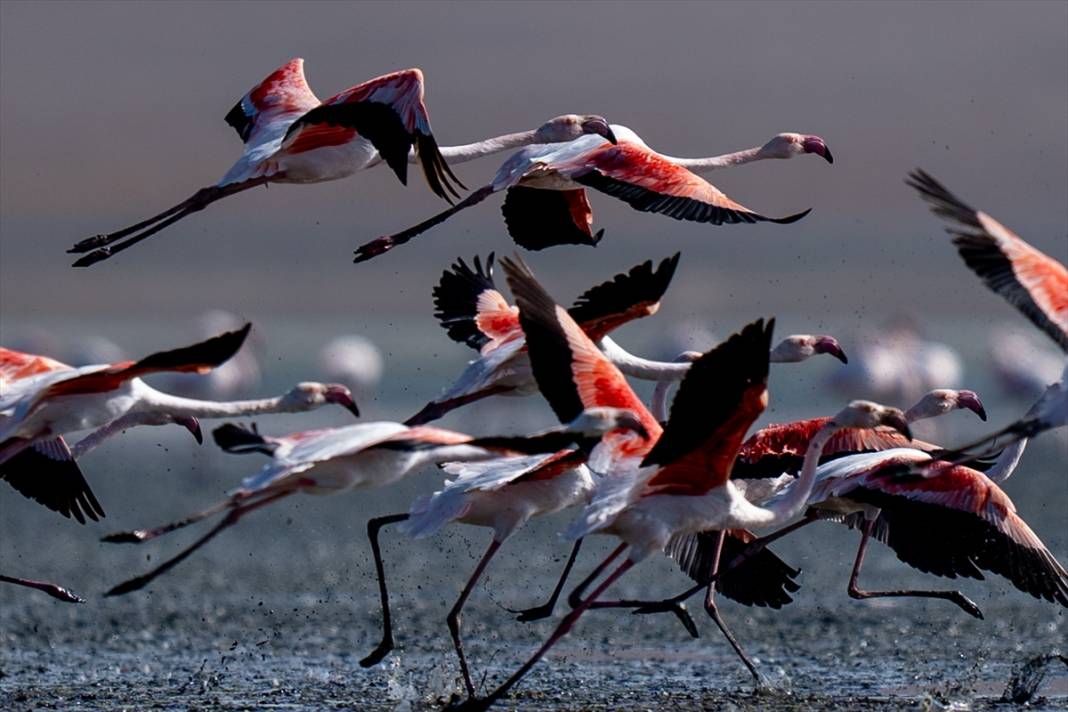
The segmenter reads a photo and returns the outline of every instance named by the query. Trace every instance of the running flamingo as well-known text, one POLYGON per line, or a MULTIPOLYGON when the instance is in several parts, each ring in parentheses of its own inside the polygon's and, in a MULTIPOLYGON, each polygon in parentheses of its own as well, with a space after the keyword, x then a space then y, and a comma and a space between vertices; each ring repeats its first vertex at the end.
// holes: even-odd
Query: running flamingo
POLYGON ((491 183, 475 191, 453 207, 407 230, 370 241, 356 250, 354 262, 366 261, 410 240, 452 216, 502 190, 507 190, 503 211, 507 228, 515 243, 532 251, 563 244, 597 245, 604 231, 592 232, 593 214, 584 188, 589 187, 626 202, 638 211, 664 214, 676 219, 717 225, 761 222, 792 223, 807 215, 808 210, 783 218, 768 218, 733 201, 696 173, 769 158, 790 158, 812 152, 834 162, 825 142, 818 137, 782 133, 760 148, 705 159, 677 159, 660 155, 647 146, 637 134, 623 126, 611 125, 614 138, 595 135, 582 136, 570 142, 530 146, 514 154, 501 167, 491 183))
POLYGON ((268 413, 303 412, 335 403, 359 415, 349 389, 336 384, 300 383, 281 397, 227 402, 206 401, 176 397, 152 388, 141 380, 142 376, 163 372, 206 372, 228 360, 242 345, 252 325, 247 323, 242 329, 226 333, 191 346, 153 354, 140 360, 71 369, 50 359, 4 350, 0 358, 23 377, 13 381, 0 398, 0 465, 38 441, 51 440, 71 432, 106 425, 120 418, 117 426, 101 432, 94 442, 130 425, 176 418, 216 418, 268 413))
MULTIPOLYGON (((574 539, 595 532, 613 533, 624 541, 572 594, 575 607, 544 644, 517 672, 485 698, 467 700, 462 709, 486 709, 518 682, 617 578, 650 554, 664 548, 674 534, 706 529, 772 525, 793 516, 803 505, 814 480, 820 450, 837 429, 890 424, 908 433, 902 411, 863 401, 853 402, 814 438, 803 469, 801 484, 794 496, 769 509, 752 505, 729 483, 728 474, 746 429, 764 409, 771 329, 762 321, 755 322, 695 363, 686 376, 673 405, 670 421, 652 449, 637 447, 633 440, 605 439, 593 457, 594 469, 609 471, 583 516, 567 531, 574 539), (583 600, 580 593, 629 546, 630 557, 608 576, 583 600), (718 397, 709 399, 712 388, 718 397)), ((580 391, 596 388, 595 383, 610 378, 611 368, 563 310, 556 306, 524 266, 502 260, 520 309, 520 316, 530 344, 534 372, 553 407, 563 407, 575 396, 565 382, 576 377, 580 391), (562 370, 560 360, 571 368, 562 370)), ((625 390, 613 389, 614 397, 627 398, 625 390)))
MULTIPOLYGON (((139 590, 160 575, 168 571, 227 528, 237 523, 246 514, 295 493, 328 494, 386 486, 425 466, 457 460, 478 461, 506 455, 556 451, 572 443, 619 429, 641 430, 634 415, 621 409, 601 408, 584 411, 567 426, 557 427, 534 436, 473 437, 464 433, 429 427, 410 428, 395 422, 376 422, 294 433, 281 437, 268 437, 232 424, 222 425, 213 432, 217 444, 230 453, 263 452, 273 459, 255 475, 247 478, 225 500, 189 517, 156 528, 114 533, 102 539, 112 543, 142 543, 225 511, 227 515, 211 530, 185 550, 145 574, 125 581, 106 592, 109 597, 139 590)), ((382 580, 382 563, 375 545, 375 562, 382 580)))

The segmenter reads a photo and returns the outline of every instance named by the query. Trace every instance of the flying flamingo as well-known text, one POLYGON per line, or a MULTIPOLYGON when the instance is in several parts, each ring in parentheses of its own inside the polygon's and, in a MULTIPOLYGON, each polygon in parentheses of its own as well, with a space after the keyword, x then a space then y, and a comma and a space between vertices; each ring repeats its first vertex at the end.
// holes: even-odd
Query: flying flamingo
MULTIPOLYGON (((934 213, 954 224, 946 230, 954 236, 953 241, 969 268, 976 272, 988 287, 1005 298, 1063 349, 1068 353, 1068 268, 1031 246, 993 218, 965 204, 924 171, 915 170, 906 182, 920 192, 922 198, 931 204, 934 213)), ((1015 444, 1017 456, 1027 440, 1046 430, 1068 425, 1068 362, 1059 381, 1049 386, 1025 416, 998 431, 969 444, 941 454, 938 459, 955 463, 969 462, 993 453, 992 444, 1000 439, 1000 446, 1015 444)))
MULTIPOLYGON (((493 253, 484 264, 476 257, 473 270, 460 258, 443 276, 434 290, 436 316, 451 338, 479 351, 479 357, 471 362, 452 386, 442 395, 406 421, 408 425, 422 424, 441 417, 453 409, 492 395, 526 396, 537 392, 537 385, 530 370, 525 338, 519 324, 517 308, 508 304, 493 282, 493 253)), ((679 255, 663 260, 655 270, 651 259, 583 293, 569 310, 570 315, 624 374, 647 380, 681 380, 689 365, 653 361, 634 356, 606 335, 629 321, 655 313, 676 269, 679 255)), ((820 353, 830 354, 843 361, 847 359, 837 341, 831 336, 794 335, 783 340, 772 352, 772 362, 798 362, 820 353)))
MULTIPOLYGON (((196 514, 159 527, 111 534, 101 540, 113 543, 142 543, 225 511, 226 515, 216 526, 182 552, 143 575, 128 580, 110 589, 105 596, 119 595, 138 590, 167 571, 250 512, 295 493, 328 494, 386 486, 425 466, 457 460, 475 461, 519 453, 554 452, 576 441, 621 429, 639 429, 634 415, 621 409, 603 408, 584 411, 568 425, 528 437, 508 436, 476 438, 463 433, 425 426, 413 428, 394 422, 376 422, 294 433, 281 437, 268 437, 232 424, 221 426, 213 432, 216 441, 225 451, 237 453, 263 452, 273 459, 255 475, 247 478, 224 500, 196 514)), ((382 562, 374 545, 375 563, 382 581, 382 562)))
MULTIPOLYGON (((436 317, 452 339, 479 351, 479 358, 471 362, 453 385, 439 398, 431 402, 405 422, 409 425, 422 424, 440 418, 453 409, 492 395, 526 396, 537 392, 537 385, 531 374, 525 339, 519 323, 517 308, 508 304, 493 282, 494 256, 491 252, 484 266, 476 256, 473 269, 460 259, 444 273, 433 291, 436 317)), ((627 322, 653 314, 657 311, 677 267, 679 256, 678 252, 655 267, 650 259, 588 290, 578 297, 570 310, 571 315, 594 340, 598 339, 627 322)))
POLYGON ((216 418, 268 413, 305 412, 334 402, 359 415, 349 390, 337 384, 301 383, 282 396, 254 400, 219 402, 180 398, 154 389, 141 380, 142 376, 163 372, 205 372, 225 362, 240 348, 252 325, 247 323, 242 329, 226 333, 191 346, 153 354, 140 360, 72 369, 58 367, 55 361, 9 351, 0 352, 0 358, 9 360, 24 377, 14 380, 0 397, 0 465, 38 441, 50 440, 74 431, 102 426, 122 417, 121 426, 169 418, 216 418))
MULTIPOLYGON (((750 502, 762 503, 793 483, 803 463, 803 458, 813 435, 830 422, 830 416, 767 426, 745 440, 729 476, 750 502)), ((746 557, 762 550, 763 542, 748 541, 743 548, 728 540, 725 549, 719 532, 709 531, 674 538, 666 551, 698 585, 662 602, 667 605, 681 603, 702 588, 707 586, 704 609, 715 619, 718 614, 714 602, 719 576, 746 561, 746 557)), ((929 453, 941 451, 938 446, 914 439, 910 441, 893 428, 883 427, 869 430, 841 429, 824 445, 819 464, 848 455, 906 447, 929 453)), ((905 420, 910 424, 966 408, 985 421, 987 412, 975 391, 944 389, 933 389, 905 412, 905 420)), ((661 383, 654 392, 654 414, 661 410, 667 388, 661 383)), ((781 536, 803 525, 799 523, 783 530, 781 536)), ((810 510, 811 521, 825 518, 810 510)), ((682 358, 692 358, 691 354, 683 354, 682 358)))
POLYGON ((160 214, 122 230, 82 240, 68 252, 89 253, 75 262, 73 266, 88 266, 105 259, 221 199, 257 186, 275 183, 314 183, 340 179, 385 162, 404 185, 407 181, 407 164, 418 162, 433 193, 450 202, 459 195, 455 186, 464 187, 451 171, 446 161, 462 162, 536 142, 566 141, 590 131, 608 135, 608 124, 602 117, 566 115, 552 119, 535 130, 505 135, 462 146, 439 148, 431 130, 428 113, 423 102, 423 74, 417 67, 381 76, 320 101, 305 82, 302 59, 296 58, 283 65, 245 95, 227 114, 224 120, 235 129, 245 145, 244 153, 217 184, 200 189, 186 200, 160 214))
MULTIPOLYGON (((668 425, 652 449, 642 454, 642 449, 606 439, 593 456, 594 468, 608 471, 591 504, 567 532, 572 539, 596 532, 613 533, 624 541, 572 594, 575 607, 544 644, 518 671, 484 699, 468 699, 464 709, 486 709, 508 691, 574 624, 607 588, 637 562, 666 546, 673 535, 702 529, 766 526, 793 516, 800 510, 813 483, 820 449, 838 428, 891 424, 908 432, 902 412, 872 403, 855 400, 814 438, 804 468, 799 494, 771 509, 754 506, 732 487, 727 476, 745 431, 764 409, 771 329, 760 320, 708 353, 691 367, 675 399, 668 425), (581 592, 630 546, 630 556, 584 599, 580 599, 581 592)), ((524 267, 503 261, 530 344, 533 368, 550 403, 574 397, 565 389, 559 358, 571 364, 569 375, 604 380, 606 363, 561 308, 557 307, 524 267)))
POLYGON ((507 191, 503 209, 506 226, 515 243, 532 251, 563 244, 597 245, 604 231, 592 232, 593 213, 584 189, 591 188, 624 201, 638 211, 664 214, 676 219, 717 225, 761 222, 792 223, 807 215, 808 210, 783 218, 768 218, 733 201, 697 173, 753 161, 772 158, 786 159, 812 152, 834 162, 822 138, 797 134, 780 134, 763 146, 717 157, 697 159, 670 158, 653 151, 628 127, 611 125, 612 136, 586 135, 566 143, 527 146, 505 161, 491 183, 483 186, 449 209, 404 231, 370 241, 356 250, 354 262, 362 262, 390 250, 441 223, 459 211, 472 206, 503 190, 507 191))

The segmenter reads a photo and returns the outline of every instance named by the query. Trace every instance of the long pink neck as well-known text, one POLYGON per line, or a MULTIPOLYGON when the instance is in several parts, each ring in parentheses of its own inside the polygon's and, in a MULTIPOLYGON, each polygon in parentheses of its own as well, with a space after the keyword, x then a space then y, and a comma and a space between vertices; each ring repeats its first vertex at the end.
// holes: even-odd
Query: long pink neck
POLYGON ((222 402, 185 398, 172 395, 144 386, 145 391, 140 402, 134 409, 143 412, 160 412, 175 416, 185 416, 203 418, 221 418, 274 413, 301 412, 318 407, 310 403, 281 396, 260 399, 222 402))
POLYGON ((761 147, 755 147, 714 157, 699 158, 680 158, 663 156, 675 164, 699 174, 725 168, 744 164, 764 159, 768 157, 761 154, 761 147))
MULTIPOLYGON (((439 148, 440 153, 449 164, 458 164, 537 143, 535 130, 506 134, 473 143, 456 146, 444 146, 439 148)), ((415 158, 413 152, 409 158, 410 162, 414 162, 415 158)))

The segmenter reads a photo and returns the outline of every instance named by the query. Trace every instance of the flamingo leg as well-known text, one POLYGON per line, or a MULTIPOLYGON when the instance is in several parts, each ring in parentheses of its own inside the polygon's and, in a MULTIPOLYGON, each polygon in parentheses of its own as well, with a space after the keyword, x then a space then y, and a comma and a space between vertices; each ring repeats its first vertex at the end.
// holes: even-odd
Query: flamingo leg
MULTIPOLYGON (((757 669, 755 665, 740 646, 732 632, 727 626, 721 615, 715 602, 716 580, 714 579, 708 585, 704 606, 706 613, 711 617, 735 652, 754 678, 758 685, 767 685, 767 680, 757 669)), ((714 578, 718 572, 726 533, 719 531, 718 539, 711 569, 711 573, 714 578)))
POLYGON ((84 599, 73 593, 67 589, 52 583, 45 582, 8 576, 0 574, 0 582, 8 583, 35 589, 43 592, 61 601, 72 603, 83 603, 84 599))
POLYGON ((803 518, 772 533, 751 542, 742 553, 738 555, 711 580, 713 584, 719 576, 734 569, 757 553, 764 549, 771 543, 801 528, 820 520, 818 514, 813 510, 809 510, 803 518))
POLYGON ((85 267, 106 259, 153 235, 167 227, 221 199, 256 186, 265 184, 272 179, 264 177, 224 186, 210 186, 200 189, 185 201, 154 217, 118 231, 108 234, 98 235, 81 241, 68 250, 68 253, 89 253, 72 264, 77 267, 85 267), (114 244, 125 238, 122 243, 114 244))
POLYGON ((441 418, 453 410, 479 400, 513 390, 513 387, 496 385, 469 394, 439 401, 432 401, 428 403, 417 413, 402 424, 412 427, 425 424, 441 418))
POLYGON ((592 582, 603 573, 606 568, 625 550, 627 546, 624 542, 615 548, 594 570, 575 587, 569 595, 568 600, 569 606, 573 609, 583 604, 582 595, 592 582))
POLYGON ((229 508, 235 508, 239 506, 239 501, 234 499, 228 499, 217 503, 206 509, 179 520, 150 529, 140 529, 111 533, 101 538, 101 542, 114 543, 141 543, 147 541, 176 530, 194 524, 229 508))
POLYGON ((936 598, 948 600, 954 603, 967 613, 979 619, 983 619, 983 614, 977 605, 958 591, 952 590, 903 590, 881 591, 866 591, 859 588, 857 584, 866 551, 876 519, 866 519, 848 586, 848 593, 851 598, 860 599, 883 597, 913 597, 936 598))
POLYGON ((553 611, 579 552, 583 540, 580 538, 574 543, 568 559, 556 585, 548 601, 540 606, 519 610, 507 609, 512 613, 518 613, 517 620, 523 622, 529 622, 546 618, 552 615, 553 611))
MULTIPOLYGON (((571 610, 540 648, 510 677, 490 694, 483 698, 471 698, 457 708, 463 710, 486 710, 505 694, 528 673, 531 668, 562 638, 569 632, 580 617, 599 596, 634 565, 633 560, 627 559, 622 563, 597 586, 587 599, 578 601, 578 605, 571 610)), ((594 572, 602 571, 619 555, 626 544, 619 546, 594 572)), ((588 586, 594 575, 583 582, 588 586)), ((569 601, 575 597, 575 592, 572 592, 569 601)))
POLYGON ((465 199, 436 215, 412 227, 392 235, 379 237, 359 247, 355 252, 354 264, 369 260, 411 240, 415 237, 446 220, 454 214, 464 209, 472 206, 484 200, 495 192, 492 185, 487 185, 469 194, 465 199))
POLYGON ((105 593, 105 597, 121 595, 140 589, 181 562, 225 529, 237 523, 242 516, 279 499, 291 494, 297 490, 290 489, 276 492, 255 502, 237 507, 231 510, 223 520, 206 534, 180 553, 145 574, 132 578, 117 585, 105 593))
POLYGON ((379 530, 384 526, 407 520, 411 515, 404 513, 373 518, 367 522, 367 534, 372 548, 380 594, 383 624, 383 636, 381 641, 372 652, 359 661, 360 666, 367 668, 378 664, 395 646, 392 633, 392 625, 388 591, 378 538, 379 530))
POLYGON ((459 662, 464 682, 469 698, 473 698, 475 693, 464 651, 460 630, 462 609, 471 592, 487 566, 501 545, 500 541, 493 539, 462 591, 459 597, 447 616, 447 623, 459 662))

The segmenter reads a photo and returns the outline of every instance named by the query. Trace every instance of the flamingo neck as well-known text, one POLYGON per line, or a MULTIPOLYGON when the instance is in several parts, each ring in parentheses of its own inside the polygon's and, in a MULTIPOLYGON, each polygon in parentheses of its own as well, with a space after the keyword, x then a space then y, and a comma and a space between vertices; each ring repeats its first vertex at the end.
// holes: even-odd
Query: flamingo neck
POLYGON ((800 475, 790 488, 765 506, 749 506, 744 509, 745 516, 738 520, 739 526, 754 527, 775 526, 795 517, 802 512, 807 503, 815 484, 818 466, 825 446, 840 427, 832 421, 815 433, 807 447, 800 475))
POLYGON ((675 363, 647 360, 634 355, 625 350, 610 338, 605 336, 597 344, 606 357, 622 372, 627 375, 644 380, 667 381, 672 382, 681 380, 689 369, 691 363, 675 363))
POLYGON ((739 151, 711 157, 699 158, 680 158, 664 156, 668 160, 695 173, 709 172, 720 169, 745 164, 766 158, 761 152, 761 147, 754 147, 739 151))
POLYGON ((439 147, 439 151, 446 161, 451 164, 462 163, 491 155, 537 143, 535 130, 507 134, 464 145, 439 147))
POLYGON ((997 458, 994 464, 985 474, 992 482, 999 484, 1008 479, 1016 469, 1028 443, 1028 438, 1023 438, 1008 445, 997 458))
POLYGON ((299 402, 282 396, 260 399, 233 401, 213 401, 185 398, 171 395, 145 386, 145 392, 136 410, 144 412, 161 411, 173 416, 185 416, 203 418, 221 418, 265 414, 303 412, 316 406, 306 402, 299 402))
POLYGON ((72 459, 77 460, 100 445, 109 438, 129 428, 141 425, 162 425, 170 422, 169 420, 160 418, 157 413, 149 412, 130 412, 118 418, 95 430, 81 440, 71 448, 72 459))

